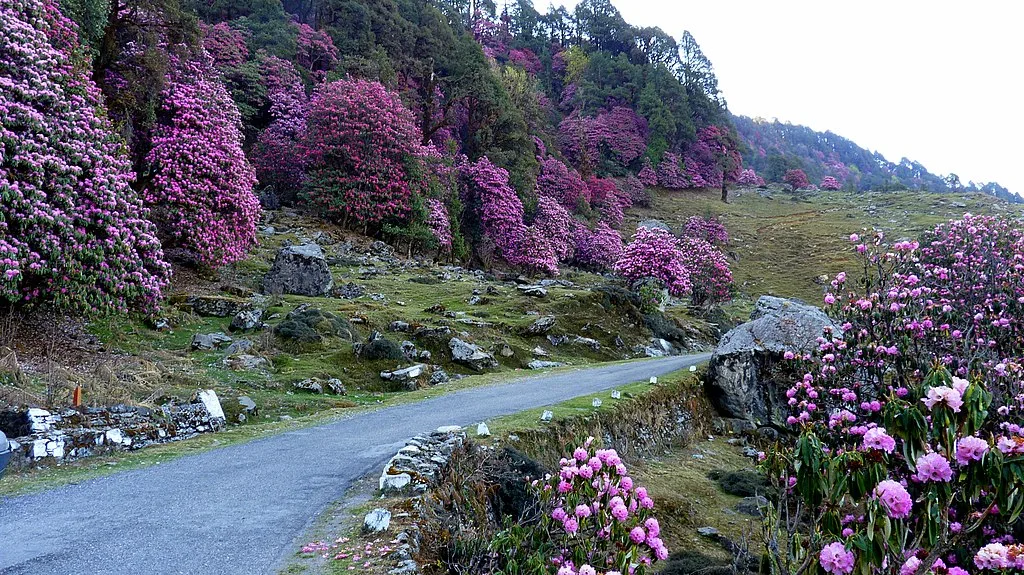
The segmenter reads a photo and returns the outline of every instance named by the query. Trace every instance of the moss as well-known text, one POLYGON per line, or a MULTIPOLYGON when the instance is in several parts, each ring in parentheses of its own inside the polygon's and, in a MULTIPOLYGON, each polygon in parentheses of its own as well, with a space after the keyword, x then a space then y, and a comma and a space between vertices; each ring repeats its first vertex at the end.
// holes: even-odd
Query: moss
POLYGON ((751 470, 726 471, 720 470, 714 470, 708 474, 709 479, 715 480, 725 493, 742 497, 751 497, 757 495, 765 495, 769 488, 766 480, 761 474, 751 470))
POLYGON ((321 343, 325 337, 337 337, 350 341, 354 339, 355 333, 350 323, 346 320, 331 313, 315 308, 300 308, 288 314, 288 316, 274 328, 274 334, 283 339, 301 343, 321 343))
POLYGON ((382 337, 368 342, 362 345, 359 352, 359 358, 372 361, 387 360, 398 361, 404 359, 404 355, 400 345, 392 340, 382 337))

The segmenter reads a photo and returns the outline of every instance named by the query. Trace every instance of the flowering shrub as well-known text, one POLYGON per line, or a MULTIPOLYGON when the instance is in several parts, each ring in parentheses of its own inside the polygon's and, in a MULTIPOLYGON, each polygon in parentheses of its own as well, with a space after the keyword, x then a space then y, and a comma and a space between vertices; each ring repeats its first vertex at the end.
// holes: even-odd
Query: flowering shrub
POLYGON ((819 184, 820 189, 830 191, 835 191, 841 189, 841 185, 838 180, 834 177, 830 176, 825 176, 821 181, 820 186, 819 184))
POLYGON ((801 169, 791 169, 786 172, 783 178, 784 182, 791 185, 795 189, 807 188, 811 185, 807 176, 801 169))
POLYGON ((214 65, 219 70, 224 70, 230 68, 236 68, 242 65, 248 57, 249 53, 244 32, 235 29, 225 22, 210 26, 201 23, 200 27, 203 34, 203 46, 211 57, 214 65))
POLYGON ((662 159, 657 168, 657 176, 658 184, 662 187, 675 190, 688 188, 689 184, 688 179, 680 167, 680 159, 677 155, 667 152, 663 154, 662 159))
POLYGON ((628 175, 620 181, 618 185, 624 198, 628 199, 630 204, 645 207, 650 207, 652 202, 651 194, 646 190, 644 185, 637 176, 628 175))
POLYGON ((532 492, 539 500, 543 515, 538 525, 531 528, 532 536, 510 549, 508 533, 498 534, 492 546, 495 552, 512 554, 519 560, 530 554, 544 556, 542 571, 529 571, 554 575, 644 575, 654 562, 667 559, 669 552, 661 538, 661 527, 654 513, 654 503, 645 488, 637 485, 628 474, 628 469, 613 449, 595 449, 591 438, 573 452, 572 457, 561 459, 559 475, 532 482, 532 492))
POLYGON ((340 80, 318 87, 309 103, 306 135, 302 144, 307 170, 306 193, 310 201, 346 226, 350 224, 363 226, 378 225, 388 220, 402 220, 408 216, 413 188, 419 185, 424 168, 423 163, 427 151, 420 145, 421 135, 413 114, 405 107, 397 94, 388 91, 381 83, 363 80, 340 80))
POLYGON ((628 166, 640 157, 647 148, 647 121, 629 107, 617 106, 602 111, 595 117, 586 117, 577 111, 564 118, 559 127, 559 142, 563 152, 582 172, 591 173, 601 161, 620 168, 628 166))
POLYGON ((105 116, 99 91, 91 79, 87 63, 77 59, 79 49, 75 25, 61 14, 54 0, 22 0, 0 4, 0 230, 0 301, 53 305, 72 312, 125 312, 130 308, 155 309, 170 272, 147 212, 130 186, 132 176, 129 163, 105 116))
POLYGON ((641 183, 646 187, 652 187, 658 185, 659 182, 657 173, 652 166, 649 158, 645 158, 643 166, 637 176, 641 183))
POLYGON ((538 197, 538 206, 533 225, 547 240, 557 259, 561 261, 567 260, 573 252, 573 243, 572 230, 575 224, 571 215, 562 205, 552 198, 544 195, 538 197))
POLYGON ((243 153, 240 113, 213 68, 210 57, 202 53, 188 60, 173 57, 163 95, 161 115, 166 119, 154 128, 152 147, 146 159, 152 173, 152 179, 143 191, 143 199, 151 208, 154 219, 169 244, 193 252, 201 264, 216 267, 241 260, 256 242, 256 225, 261 214, 259 201, 252 191, 256 181, 253 169, 243 153))
POLYGON ((865 264, 860 286, 850 286, 845 274, 838 274, 825 298, 826 308, 841 327, 838 333, 824 333, 817 352, 803 357, 787 353, 790 365, 804 375, 786 393, 793 411, 788 421, 799 433, 794 449, 773 451, 763 463, 770 478, 779 482, 784 496, 780 509, 797 514, 808 532, 784 528, 781 516, 769 516, 768 543, 786 551, 773 558, 779 568, 790 572, 810 557, 831 573, 967 573, 967 569, 1015 571, 1024 567, 1015 537, 1024 505, 1024 429, 1020 424, 1024 401, 1020 359, 1024 346, 1017 325, 1024 289, 1021 274, 1022 234, 1003 219, 969 216, 939 226, 920 242, 902 241, 885 247, 881 234, 864 243, 856 234, 850 237, 865 264), (798 539, 807 542, 800 549, 788 545, 798 539))
POLYGON ((691 304, 698 306, 718 303, 731 299, 730 290, 732 283, 732 275, 725 254, 705 239, 698 237, 685 236, 679 239, 679 246, 680 258, 684 267, 688 271, 691 285, 691 304))
POLYGON ((668 231, 658 228, 641 227, 637 230, 632 242, 625 247, 614 266, 615 272, 635 285, 645 280, 652 279, 659 281, 672 295, 681 296, 688 294, 691 288, 690 272, 685 266, 679 247, 679 240, 668 231))
POLYGON ((270 104, 270 123, 260 135, 252 157, 257 177, 261 185, 273 188, 278 196, 288 200, 293 199, 297 190, 302 186, 305 178, 304 158, 299 145, 306 129, 306 113, 307 99, 301 78, 292 63, 274 56, 266 56, 261 62, 261 71, 270 104))
POLYGON ((690 182, 690 187, 698 188, 707 187, 720 187, 724 182, 735 181, 740 173, 742 162, 737 144, 727 130, 715 125, 710 125, 700 130, 697 135, 697 140, 686 151, 686 172, 690 182))
POLYGON ((631 199, 621 191, 613 180, 604 178, 600 179, 592 177, 587 182, 592 205, 597 209, 601 216, 601 220, 605 222, 612 228, 620 227, 624 218, 624 210, 632 205, 631 199))
POLYGON ((765 183, 764 179, 753 170, 748 168, 742 170, 737 178, 737 184, 748 186, 763 186, 765 183))
POLYGON ((535 53, 527 48, 522 49, 511 49, 508 53, 508 58, 509 62, 522 68, 526 71, 534 75, 539 74, 542 70, 542 63, 535 53))
POLYGON ((683 230, 683 235, 705 240, 711 244, 720 245, 728 244, 729 240, 728 232, 724 225, 716 218, 704 218, 696 215, 690 217, 684 225, 683 230))
POLYGON ((572 240, 575 246, 573 261, 579 268, 600 272, 611 269, 615 264, 624 248, 622 238, 618 231, 613 229, 603 222, 599 222, 592 231, 582 225, 578 225, 572 234, 572 240))
POLYGON ((555 158, 550 157, 541 161, 540 165, 541 171, 537 179, 538 195, 551 197, 555 199, 570 211, 580 208, 581 202, 590 202, 590 193, 587 186, 576 171, 555 158))
POLYGON ((451 250, 453 238, 449 219, 447 209, 441 200, 431 198, 427 200, 428 217, 426 223, 438 244, 439 252, 446 253, 451 250))
POLYGON ((305 23, 298 23, 297 49, 296 62, 301 66, 313 72, 323 72, 331 69, 339 58, 339 53, 330 36, 323 30, 318 31, 305 23))

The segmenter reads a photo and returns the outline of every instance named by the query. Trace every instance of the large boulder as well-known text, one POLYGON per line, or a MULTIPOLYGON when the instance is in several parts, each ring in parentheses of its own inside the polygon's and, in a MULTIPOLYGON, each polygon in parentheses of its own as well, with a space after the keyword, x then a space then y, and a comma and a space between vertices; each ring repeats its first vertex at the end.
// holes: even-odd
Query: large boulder
POLYGON ((452 354, 453 361, 467 366, 477 371, 483 371, 490 368, 496 368, 498 365, 494 357, 477 346, 457 338, 452 338, 448 344, 452 354))
POLYGON ((315 297, 327 295, 333 286, 333 280, 321 247, 311 243, 302 245, 284 247, 278 253, 271 269, 264 278, 262 289, 265 294, 288 294, 315 297))
POLYGON ((792 381, 771 381, 770 374, 773 366, 782 359, 785 352, 803 353, 810 352, 818 347, 818 338, 828 329, 838 332, 838 328, 821 309, 798 301, 763 295, 758 301, 749 321, 729 331, 721 340, 710 361, 706 389, 708 397, 722 415, 746 420, 757 425, 783 426, 788 415, 786 392, 792 381))

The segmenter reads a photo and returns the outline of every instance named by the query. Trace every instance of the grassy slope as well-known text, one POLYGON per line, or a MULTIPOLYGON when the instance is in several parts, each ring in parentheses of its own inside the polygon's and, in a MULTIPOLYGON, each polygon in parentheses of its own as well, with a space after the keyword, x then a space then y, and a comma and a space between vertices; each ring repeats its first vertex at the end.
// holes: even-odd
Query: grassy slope
POLYGON ((763 197, 754 190, 734 191, 728 204, 721 203, 719 192, 659 191, 651 208, 630 211, 624 231, 632 231, 640 220, 651 218, 662 220, 678 230, 690 215, 718 216, 731 234, 729 252, 736 285, 740 295, 732 307, 738 311, 746 310, 759 295, 770 294, 803 299, 811 303, 819 303, 823 289, 814 280, 821 275, 857 271, 848 237, 851 233, 874 229, 883 230, 889 238, 915 237, 936 224, 966 213, 1018 213, 1019 209, 982 194, 938 194, 915 192, 861 193, 823 192, 808 196, 786 193, 771 193, 772 199, 763 197))

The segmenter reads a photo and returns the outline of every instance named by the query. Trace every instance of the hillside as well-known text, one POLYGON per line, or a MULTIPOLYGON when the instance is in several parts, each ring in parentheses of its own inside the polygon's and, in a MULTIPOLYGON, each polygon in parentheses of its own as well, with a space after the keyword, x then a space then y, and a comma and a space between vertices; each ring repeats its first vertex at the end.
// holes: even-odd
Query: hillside
POLYGON ((802 169, 813 183, 821 182, 824 177, 833 176, 845 189, 860 191, 888 191, 905 189, 935 192, 983 192, 1009 202, 1024 202, 1022 198, 994 182, 983 183, 963 182, 954 174, 942 175, 932 173, 919 163, 903 157, 898 163, 890 161, 877 152, 872 152, 831 131, 819 132, 804 126, 743 116, 732 115, 731 119, 746 146, 743 151, 743 162, 770 182, 782 182, 787 170, 802 169))

